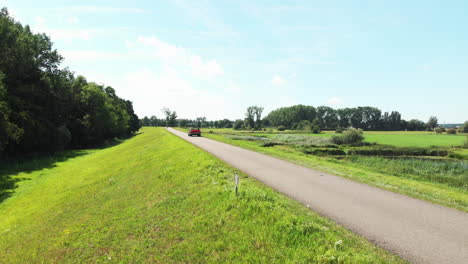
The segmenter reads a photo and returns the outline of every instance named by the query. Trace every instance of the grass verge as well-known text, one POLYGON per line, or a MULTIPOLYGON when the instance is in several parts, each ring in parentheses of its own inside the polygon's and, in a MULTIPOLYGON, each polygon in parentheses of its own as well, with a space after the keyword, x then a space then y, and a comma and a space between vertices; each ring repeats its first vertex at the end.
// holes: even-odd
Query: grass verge
POLYGON ((261 143, 253 141, 237 140, 218 134, 205 133, 203 136, 216 140, 248 149, 269 155, 315 169, 351 179, 385 189, 453 208, 468 212, 468 191, 463 189, 457 188, 444 183, 434 182, 432 177, 414 177, 410 174, 401 173, 392 175, 386 171, 381 171, 377 170, 358 162, 349 162, 345 160, 338 160, 334 158, 320 157, 305 154, 298 150, 286 145, 279 145, 271 147, 262 147, 261 143))
POLYGON ((21 178, 14 191, 0 205, 0 263, 242 263, 403 263, 401 259, 377 247, 366 240, 322 217, 245 175, 241 175, 240 195, 236 197, 233 191, 233 175, 236 171, 210 155, 160 128, 143 128, 143 133, 116 146, 55 162, 51 166, 22 170, 17 167, 14 175, 7 175, 13 179, 21 178))

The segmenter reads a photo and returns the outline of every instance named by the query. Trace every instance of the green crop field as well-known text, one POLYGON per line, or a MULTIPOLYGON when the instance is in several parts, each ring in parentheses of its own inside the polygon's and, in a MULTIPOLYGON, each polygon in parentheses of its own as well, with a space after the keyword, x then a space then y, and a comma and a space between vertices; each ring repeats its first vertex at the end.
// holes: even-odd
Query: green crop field
POLYGON ((241 174, 240 195, 236 196, 233 191, 233 176, 236 171, 210 155, 160 128, 143 128, 140 134, 118 145, 103 150, 74 151, 33 160, 13 161, 1 164, 0 174, 2 197, 0 204, 0 263, 236 263, 402 263, 401 259, 387 252, 256 181, 241 174))

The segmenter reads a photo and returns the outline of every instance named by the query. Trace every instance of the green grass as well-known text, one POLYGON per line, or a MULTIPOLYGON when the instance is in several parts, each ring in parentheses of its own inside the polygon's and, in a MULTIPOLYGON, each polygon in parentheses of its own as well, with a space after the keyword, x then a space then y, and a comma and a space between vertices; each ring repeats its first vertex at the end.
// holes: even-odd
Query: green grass
MULTIPOLYGON (((233 140, 222 134, 213 134, 205 133, 204 136, 223 142, 269 155, 315 169, 351 179, 385 189, 453 208, 468 212, 468 190, 461 188, 456 188, 447 183, 441 183, 441 180, 437 181, 430 177, 422 177, 417 175, 398 173, 392 173, 388 171, 383 171, 372 166, 354 163, 344 160, 338 160, 334 158, 326 157, 321 157, 305 154, 298 149, 292 146, 284 145, 269 147, 262 147, 261 142, 238 140, 233 140)), ((466 172, 462 172, 461 179, 463 182, 466 172)))
POLYGON ((116 146, 101 150, 70 152, 63 157, 57 156, 1 165, 0 178, 14 182, 1 188, 9 188, 8 195, 0 204, 0 263, 279 263, 403 263, 401 259, 375 246, 362 238, 309 210, 300 204, 241 174, 240 195, 236 197, 233 191, 233 176, 236 171, 210 155, 160 128, 143 128, 141 134, 116 146))
POLYGON ((364 131, 365 141, 370 142, 376 142, 380 144, 390 145, 397 146, 415 146, 419 147, 440 146, 446 146, 450 147, 455 146, 460 146, 464 143, 465 137, 461 135, 448 135, 426 134, 368 134, 364 131))
MULTIPOLYGON (((466 134, 446 135, 448 134, 435 134, 434 132, 420 131, 364 131, 365 142, 375 142, 379 144, 398 146, 410 146, 419 147, 440 146, 444 147, 461 146, 463 145, 466 138, 466 134)), ((325 131, 320 134, 305 133, 302 131, 286 131, 282 132, 274 131, 238 131, 231 129, 203 129, 204 132, 211 130, 219 133, 228 134, 255 134, 259 136, 272 137, 279 134, 295 134, 316 137, 331 137, 334 133, 334 131, 325 131)))
POLYGON ((468 191, 468 161, 460 160, 435 159, 403 158, 391 158, 375 157, 353 156, 342 161, 349 162, 367 167, 373 170, 391 175, 403 177, 407 178, 444 184, 461 190, 468 191))

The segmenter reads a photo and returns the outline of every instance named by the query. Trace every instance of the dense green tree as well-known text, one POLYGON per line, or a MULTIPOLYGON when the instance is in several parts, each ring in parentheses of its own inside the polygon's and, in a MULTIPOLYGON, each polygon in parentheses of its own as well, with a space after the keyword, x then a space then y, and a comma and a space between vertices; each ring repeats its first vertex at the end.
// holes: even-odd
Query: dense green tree
POLYGON ((407 122, 407 130, 412 131, 418 131, 425 130, 426 127, 424 122, 416 119, 412 119, 407 122))
POLYGON ((324 129, 335 129, 338 125, 338 116, 337 111, 330 107, 324 106, 318 106, 316 110, 317 114, 316 118, 318 119, 319 126, 324 129))
POLYGON ((166 124, 165 122, 166 127, 172 127, 176 126, 177 113, 174 111, 173 111, 166 107, 165 107, 161 110, 165 116, 165 118, 166 124))
POLYGON ((197 117, 196 120, 196 124, 198 125, 195 125, 199 128, 205 127, 207 126, 206 117, 197 117))
POLYGON ((438 125, 438 121, 437 117, 433 116, 431 116, 426 124, 427 131, 428 130, 434 130, 438 125))
POLYGON ((240 130, 242 128, 243 122, 241 119, 237 119, 237 121, 236 119, 233 125, 233 129, 238 130, 240 130))
POLYGON ((255 106, 251 106, 247 108, 245 115, 244 123, 244 127, 248 129, 252 129, 255 128, 255 112, 256 108, 255 106))
POLYGON ((311 122, 316 118, 316 109, 312 106, 298 105, 288 107, 284 107, 274 110, 267 115, 266 118, 271 125, 277 127, 281 125, 289 129, 294 128, 298 125, 297 124, 303 120, 307 120, 311 122))
POLYGON ((464 121, 466 122, 459 128, 459 133, 468 133, 468 121, 464 121))
POLYGON ((117 96, 114 89, 110 87, 102 87, 93 83, 88 83, 84 77, 76 77, 67 69, 60 68, 62 58, 54 48, 49 38, 44 34, 34 34, 28 26, 23 26, 10 17, 6 8, 0 10, 0 153, 7 154, 17 154, 36 151, 52 151, 61 150, 68 147, 79 147, 98 144, 109 138, 131 134, 140 128, 138 117, 134 113, 132 103, 122 99, 117 96))

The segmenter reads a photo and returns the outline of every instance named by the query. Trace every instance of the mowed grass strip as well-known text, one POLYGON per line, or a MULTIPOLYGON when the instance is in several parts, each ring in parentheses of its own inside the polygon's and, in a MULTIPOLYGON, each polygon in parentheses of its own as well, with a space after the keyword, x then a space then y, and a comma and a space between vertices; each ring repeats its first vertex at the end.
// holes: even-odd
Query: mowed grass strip
POLYGON ((21 181, 12 196, 0 203, 0 263, 240 263, 402 263, 402 259, 379 248, 362 238, 307 209, 298 203, 278 193, 245 175, 241 175, 240 195, 235 197, 233 181, 234 170, 212 156, 160 128, 143 128, 141 134, 116 146, 60 162, 41 170, 19 173, 13 177, 30 179, 21 181))

